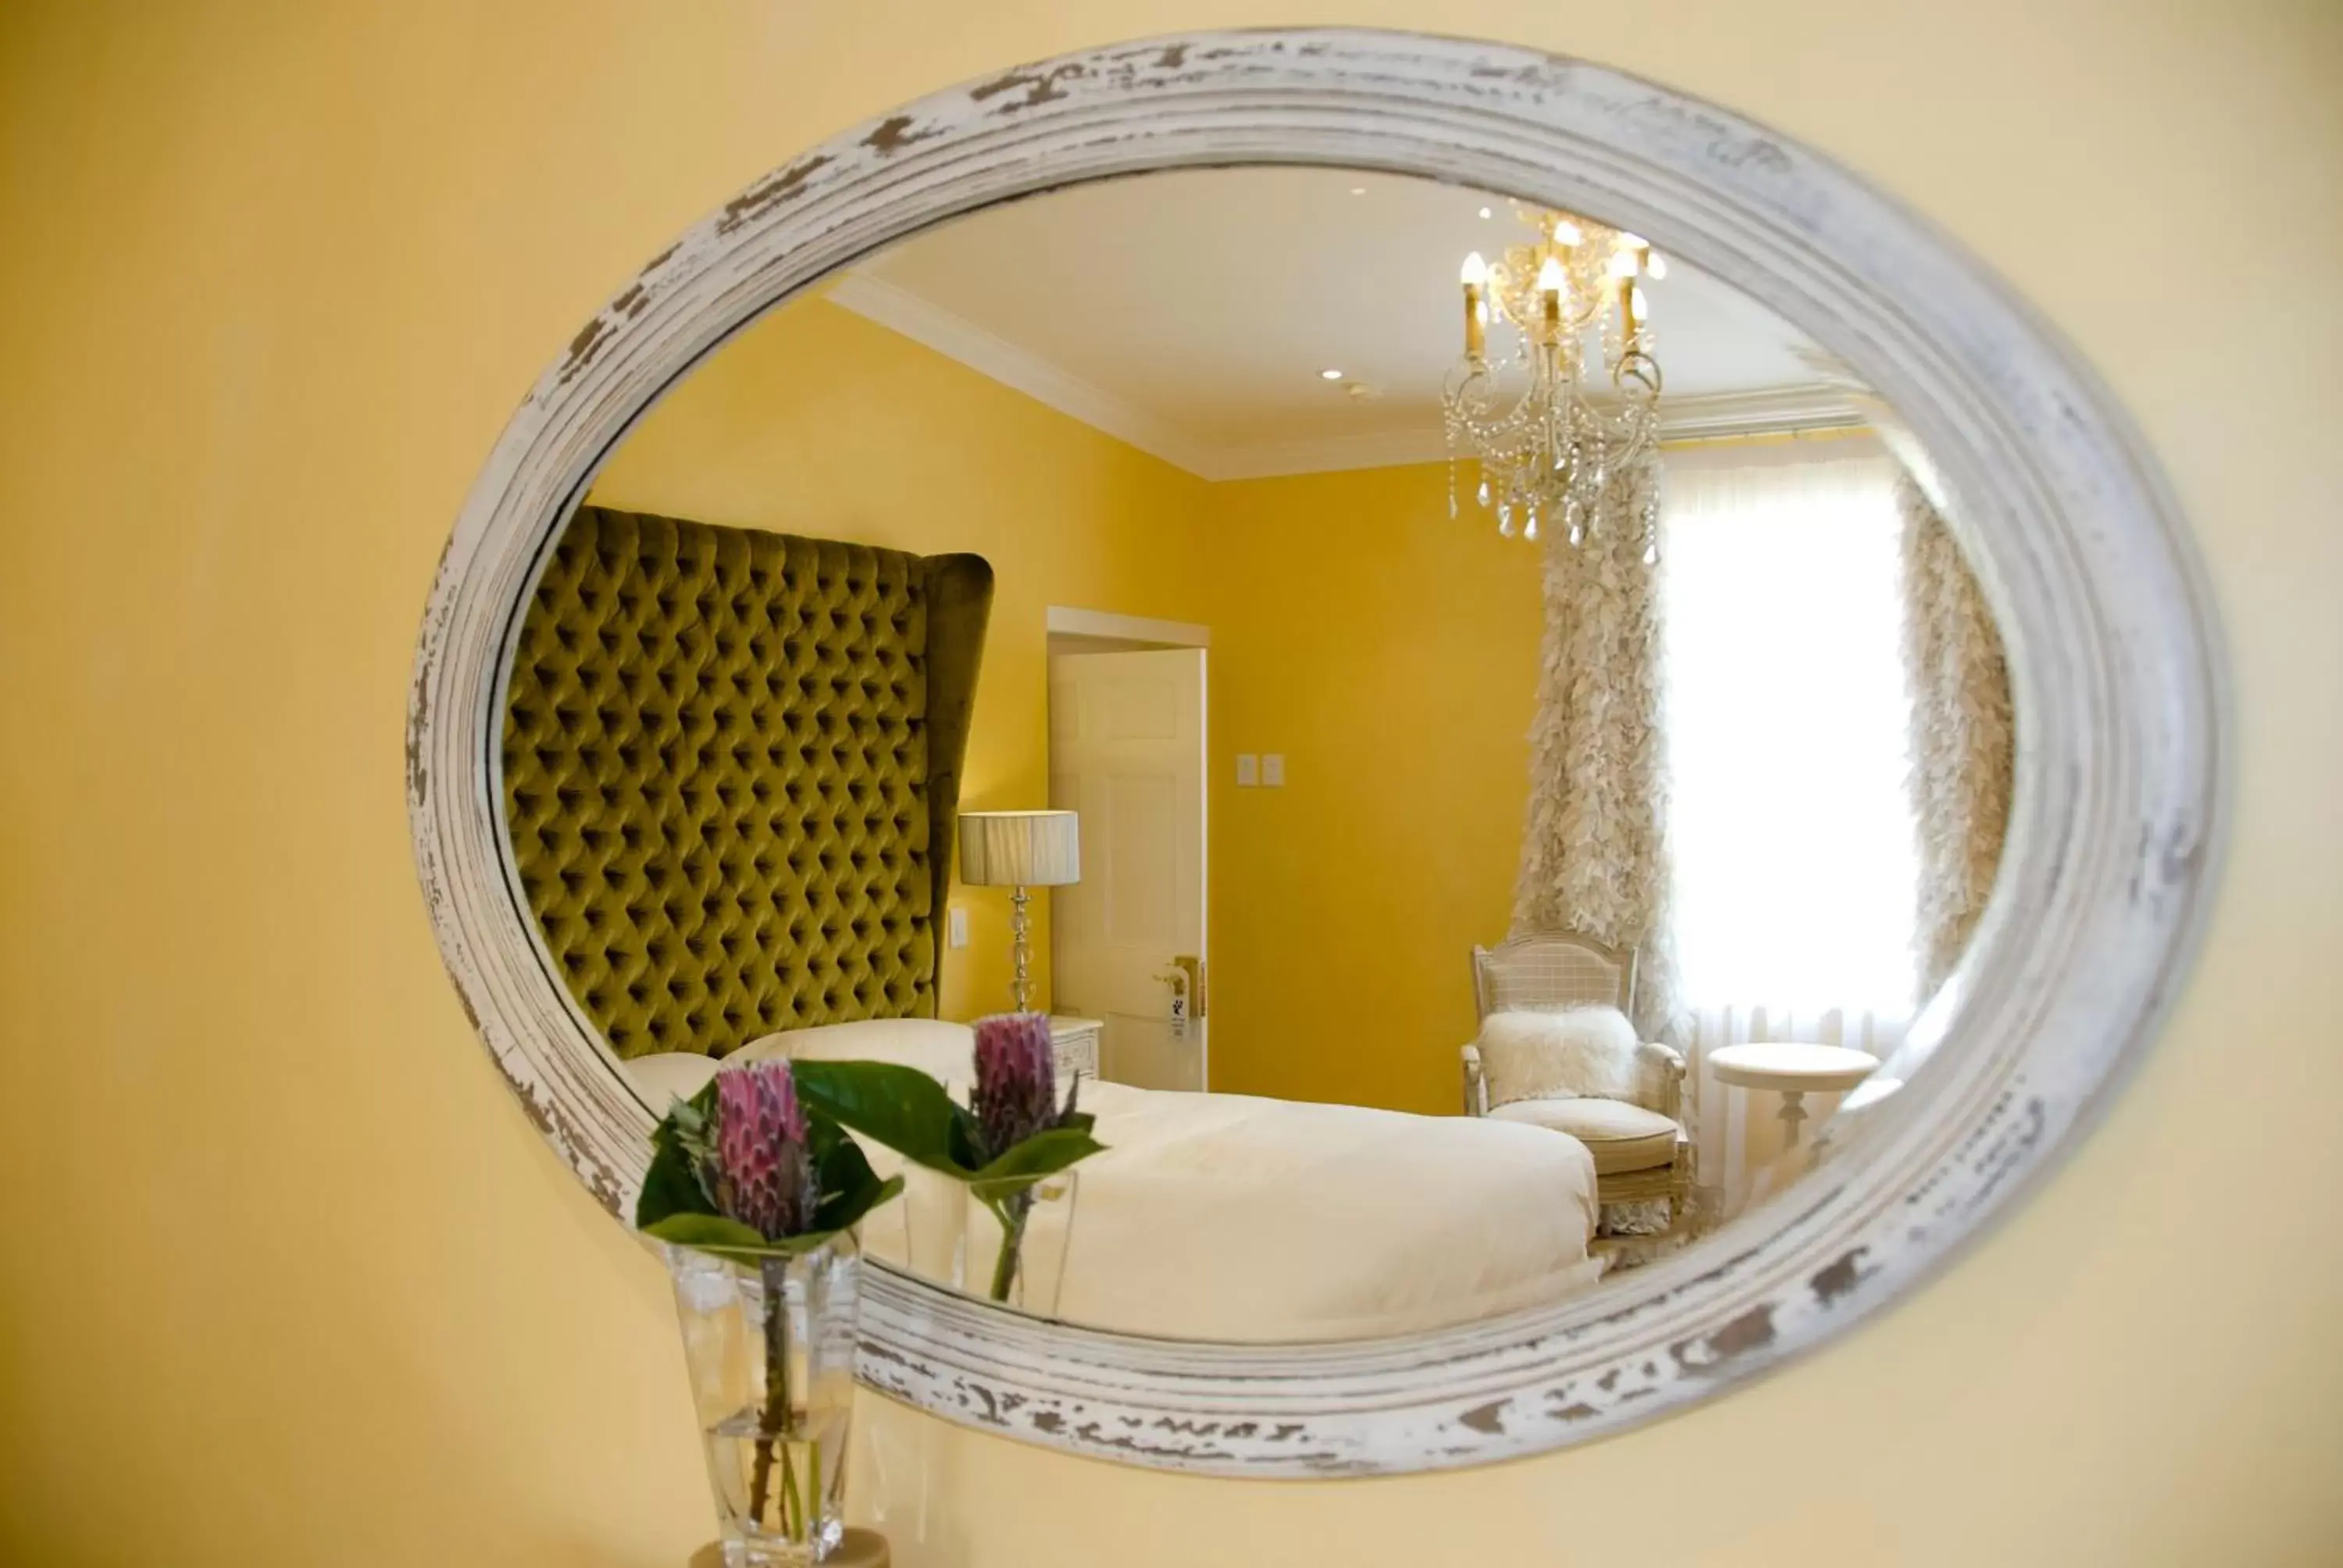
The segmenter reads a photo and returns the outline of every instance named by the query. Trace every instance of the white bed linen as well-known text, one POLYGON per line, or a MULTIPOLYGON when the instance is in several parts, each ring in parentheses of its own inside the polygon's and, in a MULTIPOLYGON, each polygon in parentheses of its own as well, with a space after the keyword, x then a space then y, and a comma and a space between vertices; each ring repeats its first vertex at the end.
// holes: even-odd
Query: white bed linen
MULTIPOLYGON (((1587 1288, 1601 1271, 1586 1250, 1596 1211, 1593 1160, 1583 1143, 1548 1129, 1480 1119, 1426 1117, 1352 1106, 1156 1091, 1085 1081, 1081 1097, 1108 1150, 1082 1164, 1061 1315, 1071 1321, 1133 1332, 1225 1340, 1293 1341, 1396 1333, 1546 1303, 1587 1288)), ((924 1019, 829 1026, 767 1037, 743 1049, 742 1056, 900 1061, 930 1072, 963 1095, 970 1072, 972 1034, 967 1026, 924 1019)), ((906 1251, 900 1205, 871 1217, 864 1239, 872 1256, 899 1262, 906 1251)), ((892 1154, 873 1150, 873 1164, 887 1173, 900 1168, 892 1154)))

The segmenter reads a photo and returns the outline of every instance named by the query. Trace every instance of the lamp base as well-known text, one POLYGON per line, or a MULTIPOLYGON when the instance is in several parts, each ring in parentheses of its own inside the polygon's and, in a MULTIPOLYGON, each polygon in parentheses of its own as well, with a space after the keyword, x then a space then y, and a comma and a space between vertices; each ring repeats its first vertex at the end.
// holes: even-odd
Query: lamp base
POLYGON ((1012 991, 1013 1011, 1023 1012, 1029 1010, 1032 990, 1030 970, 1030 895, 1025 886, 1018 885, 1011 891, 1012 991))

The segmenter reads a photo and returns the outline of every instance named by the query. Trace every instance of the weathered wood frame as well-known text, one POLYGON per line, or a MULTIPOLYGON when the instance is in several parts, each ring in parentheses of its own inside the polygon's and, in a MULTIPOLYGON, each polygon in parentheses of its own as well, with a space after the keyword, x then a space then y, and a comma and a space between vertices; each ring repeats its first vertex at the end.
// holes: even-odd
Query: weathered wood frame
POLYGON ((482 1037, 529 1115, 606 1207, 628 1211, 652 1121, 550 973, 511 880, 493 785, 504 649, 545 548, 608 452, 669 387, 761 311, 875 247, 971 208, 1079 181, 1177 166, 1263 162, 1350 166, 1453 180, 1598 215, 1751 293, 1841 357, 1900 410, 1939 464, 2014 656, 2022 772, 1997 896, 1962 967, 1917 1029, 1943 1040, 1908 1088, 1834 1137, 1835 1159, 1782 1199, 1688 1250, 1574 1303, 1396 1341, 1281 1346, 1159 1342, 1041 1322, 989 1309, 881 1269, 868 1282, 860 1375, 877 1389, 967 1424, 1083 1453, 1200 1473, 1272 1477, 1393 1472, 1488 1462, 1584 1440, 1685 1405, 1815 1345, 1908 1290, 2070 1149, 2154 1032, 2202 921, 2218 849, 2226 715, 2214 618, 2176 507, 2121 414, 2075 357, 1966 255, 1845 169, 1740 116, 1598 66, 1497 45, 1368 31, 1270 31, 1151 41, 1051 60, 933 96, 832 139, 754 184, 659 255, 584 327, 510 421, 458 520, 425 616, 410 711, 409 808, 422 885, 447 963, 482 1037))

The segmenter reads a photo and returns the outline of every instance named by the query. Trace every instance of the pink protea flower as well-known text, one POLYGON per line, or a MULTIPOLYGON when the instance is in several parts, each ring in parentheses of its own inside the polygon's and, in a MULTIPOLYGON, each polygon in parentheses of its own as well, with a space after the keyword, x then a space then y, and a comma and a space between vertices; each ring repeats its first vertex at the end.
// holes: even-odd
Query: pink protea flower
POLYGON ((816 1195, 805 1114, 799 1101, 789 1063, 770 1060, 718 1073, 713 1195, 720 1211, 775 1241, 802 1232, 810 1227, 816 1195))
POLYGON ((1054 1057, 1047 1017, 1030 1011, 989 1016, 975 1023, 975 1080, 970 1105, 980 1126, 987 1159, 996 1158, 1021 1141, 1058 1124, 1059 1112, 1054 1101, 1054 1057))

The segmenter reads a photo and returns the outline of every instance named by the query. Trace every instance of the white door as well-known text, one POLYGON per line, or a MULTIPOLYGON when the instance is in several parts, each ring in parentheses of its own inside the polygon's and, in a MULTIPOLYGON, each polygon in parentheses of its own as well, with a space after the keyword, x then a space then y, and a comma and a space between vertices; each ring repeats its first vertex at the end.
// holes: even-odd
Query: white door
POLYGON ((1151 1088, 1202 1091, 1207 1085, 1206 1018, 1205 977, 1205 759, 1204 649, 1061 654, 1051 658, 1051 806, 1080 814, 1081 882, 1051 890, 1054 1011, 1103 1020, 1099 1071, 1107 1080, 1151 1088), (1194 985, 1178 977, 1182 959, 1194 965, 1194 985))

